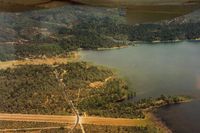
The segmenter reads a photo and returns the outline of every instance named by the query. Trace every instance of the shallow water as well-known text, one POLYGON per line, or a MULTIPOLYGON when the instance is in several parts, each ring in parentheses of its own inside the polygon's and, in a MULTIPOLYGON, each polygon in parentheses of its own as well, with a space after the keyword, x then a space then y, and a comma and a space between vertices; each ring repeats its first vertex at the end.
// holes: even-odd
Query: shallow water
MULTIPOLYGON (((200 96, 200 42, 180 42, 182 43, 152 44, 144 44, 126 48, 122 49, 102 51, 81 51, 81 60, 93 62, 93 63, 108 66, 117 69, 120 73, 129 83, 129 87, 137 93, 137 98, 152 97, 156 97, 162 94, 169 95, 188 95, 198 99, 200 96)), ((196 131, 200 132, 200 101, 196 101, 191 103, 181 105, 162 108, 158 114, 164 119, 169 127, 173 128, 175 132, 179 132, 181 133, 191 131, 191 133, 196 133, 196 131), (179 115, 181 117, 175 117, 179 115), (189 123, 195 123, 193 124, 187 124, 189 123), (186 127, 189 130, 185 130, 186 127)))

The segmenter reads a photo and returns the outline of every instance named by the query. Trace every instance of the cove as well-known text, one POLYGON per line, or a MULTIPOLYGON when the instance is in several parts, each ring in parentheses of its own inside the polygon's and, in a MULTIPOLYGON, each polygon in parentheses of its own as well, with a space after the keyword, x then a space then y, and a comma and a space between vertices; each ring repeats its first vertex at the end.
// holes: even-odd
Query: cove
MULTIPOLYGON (((137 97, 138 98, 158 97, 162 94, 167 95, 187 95, 192 97, 195 99, 200 99, 200 42, 194 42, 184 41, 186 42, 172 43, 146 44, 141 44, 121 49, 100 51, 80 51, 81 56, 80 60, 87 61, 100 65, 108 66, 115 69, 119 72, 121 76, 127 80, 129 84, 129 88, 136 91, 137 97)), ((177 106, 171 106, 166 108, 162 108, 158 114, 174 132, 178 132, 182 133, 187 131, 196 132, 200 132, 200 128, 198 124, 188 124, 188 120, 191 123, 200 123, 200 117, 198 117, 200 114, 200 102, 196 100, 190 103, 184 104, 177 106), (180 113, 181 119, 177 120, 174 111, 180 113), (187 127, 188 130, 186 130, 182 127, 187 127), (188 111, 183 112, 183 109, 188 111)))

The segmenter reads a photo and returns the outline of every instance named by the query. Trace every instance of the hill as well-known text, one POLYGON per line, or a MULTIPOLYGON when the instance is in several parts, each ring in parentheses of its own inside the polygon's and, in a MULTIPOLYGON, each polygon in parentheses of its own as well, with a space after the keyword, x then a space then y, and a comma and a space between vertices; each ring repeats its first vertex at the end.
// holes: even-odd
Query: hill
MULTIPOLYGON (((12 59, 13 53, 19 57, 30 57, 35 56, 34 52, 39 51, 39 54, 51 53, 55 50, 62 54, 67 52, 76 50, 80 48, 87 49, 109 48, 114 47, 118 47, 126 45, 131 45, 139 41, 152 42, 165 41, 165 42, 177 40, 188 40, 200 38, 200 19, 199 15, 200 11, 195 12, 185 16, 169 21, 164 21, 159 23, 130 25, 126 24, 126 21, 123 10, 119 9, 96 8, 88 7, 68 6, 60 8, 20 13, 0 13, 0 47, 4 49, 0 51, 0 56, 4 58, 0 60, 12 59), (8 54, 13 50, 12 56, 8 54), (34 51, 30 51, 31 48, 34 51)), ((54 51, 53 55, 55 55, 54 51)))

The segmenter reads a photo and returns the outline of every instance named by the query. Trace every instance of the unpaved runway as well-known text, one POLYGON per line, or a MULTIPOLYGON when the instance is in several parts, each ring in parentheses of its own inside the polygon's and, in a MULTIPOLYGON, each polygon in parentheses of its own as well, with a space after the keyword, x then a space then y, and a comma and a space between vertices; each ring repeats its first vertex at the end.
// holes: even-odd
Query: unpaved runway
MULTIPOLYGON (((40 115, 22 114, 12 114, 0 113, 0 120, 7 121, 16 121, 33 122, 44 122, 61 123, 75 123, 76 119, 76 116, 71 116, 53 115, 40 115)), ((147 122, 147 120, 145 119, 131 119, 113 118, 93 117, 80 117, 80 123, 85 124, 102 125, 120 126, 145 126, 147 122)))

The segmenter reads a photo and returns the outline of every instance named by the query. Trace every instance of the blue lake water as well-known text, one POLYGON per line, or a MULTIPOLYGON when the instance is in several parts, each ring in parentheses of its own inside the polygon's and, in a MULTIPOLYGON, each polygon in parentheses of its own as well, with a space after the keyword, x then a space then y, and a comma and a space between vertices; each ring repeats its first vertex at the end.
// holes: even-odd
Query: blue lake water
POLYGON ((162 94, 169 95, 188 95, 193 97, 196 99, 194 102, 180 105, 176 106, 172 106, 163 108, 158 113, 171 129, 173 127, 173 131, 182 133, 187 131, 191 131, 191 133, 196 133, 200 132, 200 103, 198 100, 200 97, 200 42, 181 42, 179 43, 171 43, 149 44, 142 44, 122 49, 111 50, 101 51, 81 51, 81 60, 92 62, 95 64, 107 66, 115 69, 119 72, 122 77, 126 79, 129 84, 130 89, 134 90, 137 94, 137 98, 153 97, 157 97, 162 94), (177 114, 181 115, 180 117, 176 118, 177 114), (188 124, 188 120, 191 123, 196 123, 194 124, 188 124))

